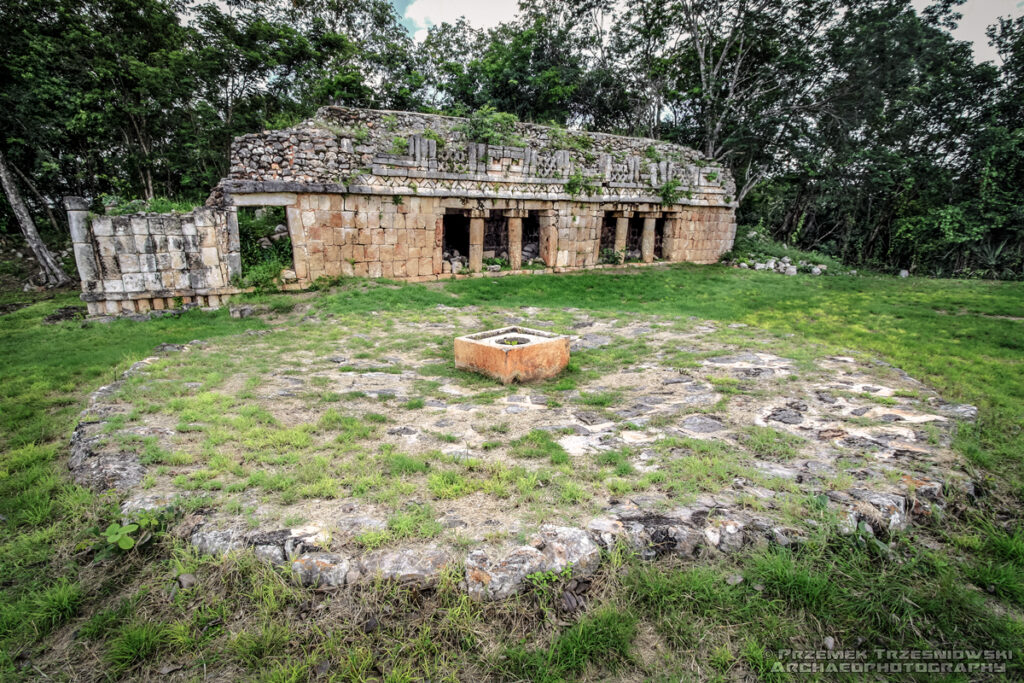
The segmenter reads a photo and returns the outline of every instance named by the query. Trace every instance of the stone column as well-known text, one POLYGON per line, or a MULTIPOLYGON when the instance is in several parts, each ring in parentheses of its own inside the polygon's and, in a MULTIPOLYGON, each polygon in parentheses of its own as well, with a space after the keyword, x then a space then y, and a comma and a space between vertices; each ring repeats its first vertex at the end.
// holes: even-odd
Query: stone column
POLYGON ((540 256, 548 267, 554 267, 556 262, 558 248, 557 213, 554 209, 550 209, 539 212, 540 256))
POLYGON ((629 220, 633 212, 622 212, 616 216, 616 222, 614 248, 615 252, 626 252, 627 236, 629 220))
POLYGON ((665 215, 665 223, 663 239, 663 258, 668 261, 677 262, 683 260, 681 252, 683 246, 681 238, 681 219, 679 213, 671 213, 665 215))
POLYGON ((489 211, 485 210, 475 210, 470 213, 469 230, 469 260, 468 267, 471 272, 481 272, 483 268, 482 260, 484 233, 484 219, 489 215, 489 211))
POLYGON ((506 210, 504 213, 507 218, 508 238, 508 249, 509 261, 511 270, 520 270, 522 265, 522 219, 527 216, 527 212, 522 210, 506 210))
POLYGON ((642 262, 649 263, 654 260, 655 228, 656 218, 650 214, 646 214, 644 218, 641 247, 642 262))
POLYGON ((90 238, 88 222, 88 203, 81 197, 64 197, 64 203, 67 213, 77 267, 84 290, 95 292, 102 291, 102 279, 98 260, 90 238), (91 287, 88 283, 95 283, 91 287))

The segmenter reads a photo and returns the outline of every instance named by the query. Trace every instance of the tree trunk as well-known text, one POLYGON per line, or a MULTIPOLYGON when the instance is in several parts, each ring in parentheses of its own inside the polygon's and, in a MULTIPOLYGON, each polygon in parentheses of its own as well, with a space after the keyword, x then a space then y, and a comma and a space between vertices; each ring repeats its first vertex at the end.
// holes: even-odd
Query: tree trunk
POLYGON ((43 197, 39 191, 27 176, 16 166, 12 164, 10 166, 21 179, 40 203, 46 213, 51 224, 55 230, 59 230, 64 226, 57 221, 56 217, 52 211, 49 202, 43 197))
POLYGON ((40 237, 29 212, 16 186, 4 155, 0 151, 0 182, 6 195, 26 241, 32 249, 41 268, 45 286, 53 287, 71 284, 71 279, 61 268, 52 254, 40 237))

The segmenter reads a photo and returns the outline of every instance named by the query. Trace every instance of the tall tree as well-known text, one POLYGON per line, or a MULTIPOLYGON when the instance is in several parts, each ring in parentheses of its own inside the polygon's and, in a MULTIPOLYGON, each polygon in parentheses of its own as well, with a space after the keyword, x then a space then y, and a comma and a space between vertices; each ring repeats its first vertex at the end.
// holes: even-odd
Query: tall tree
POLYGON ((3 153, 0 151, 0 182, 25 239, 29 246, 33 251, 40 266, 44 286, 59 286, 70 284, 71 280, 56 261, 52 254, 40 237, 30 214, 21 196, 3 153))

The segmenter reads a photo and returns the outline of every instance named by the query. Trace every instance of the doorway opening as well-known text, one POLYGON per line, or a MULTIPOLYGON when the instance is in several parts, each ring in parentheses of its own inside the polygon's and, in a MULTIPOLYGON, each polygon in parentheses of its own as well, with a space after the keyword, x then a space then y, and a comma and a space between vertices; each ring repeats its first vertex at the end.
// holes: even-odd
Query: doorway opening
POLYGON ((640 261, 642 257, 642 250, 641 252, 644 218, 635 216, 629 219, 626 238, 626 246, 625 261, 640 261))
POLYGON ((599 263, 619 263, 623 255, 615 253, 615 242, 617 223, 617 219, 612 212, 605 212, 603 218, 600 232, 598 258, 599 263))
POLYGON ((459 260, 468 263, 469 243, 469 218, 461 213, 446 213, 443 217, 442 244, 443 257, 445 261, 459 260))
POLYGON ((294 255, 284 206, 240 206, 237 210, 237 217, 240 251, 242 286, 269 286, 279 279, 283 270, 294 270, 294 255))
POLYGON ((522 252, 521 256, 523 265, 532 265, 535 260, 539 260, 540 256, 540 226, 539 213, 532 209, 522 220, 522 252))
POLYGON ((496 261, 488 263, 489 259, 504 260, 504 265, 508 265, 508 225, 507 218, 502 215, 492 215, 484 219, 483 252, 484 265, 493 265, 496 261))
POLYGON ((664 241, 665 219, 661 218, 657 218, 655 223, 654 234, 654 239, 653 254, 654 258, 660 260, 664 258, 664 241))

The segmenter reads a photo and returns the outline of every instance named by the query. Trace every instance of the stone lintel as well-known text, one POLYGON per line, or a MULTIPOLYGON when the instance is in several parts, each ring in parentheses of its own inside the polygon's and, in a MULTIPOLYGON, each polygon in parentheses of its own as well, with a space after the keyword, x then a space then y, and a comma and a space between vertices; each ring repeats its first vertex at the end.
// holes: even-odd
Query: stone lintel
POLYGON ((232 194, 232 201, 235 206, 290 206, 295 204, 297 200, 297 194, 290 192, 259 192, 257 193, 242 194, 238 193, 232 194))

